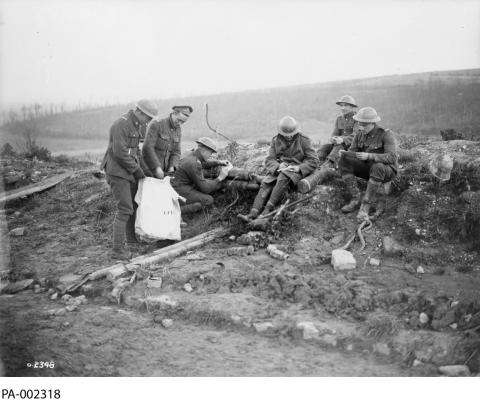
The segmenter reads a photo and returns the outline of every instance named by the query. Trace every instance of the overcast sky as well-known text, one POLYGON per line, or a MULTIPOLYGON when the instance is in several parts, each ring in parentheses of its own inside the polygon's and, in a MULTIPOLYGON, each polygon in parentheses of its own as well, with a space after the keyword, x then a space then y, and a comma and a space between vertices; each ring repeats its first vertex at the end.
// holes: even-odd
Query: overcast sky
POLYGON ((15 102, 75 102, 131 101, 140 97, 159 98, 328 81, 363 77, 437 70, 476 68, 480 66, 480 1, 396 1, 233 1, 71 1, 3 1, 1 5, 0 46, 0 94, 3 105, 15 102))

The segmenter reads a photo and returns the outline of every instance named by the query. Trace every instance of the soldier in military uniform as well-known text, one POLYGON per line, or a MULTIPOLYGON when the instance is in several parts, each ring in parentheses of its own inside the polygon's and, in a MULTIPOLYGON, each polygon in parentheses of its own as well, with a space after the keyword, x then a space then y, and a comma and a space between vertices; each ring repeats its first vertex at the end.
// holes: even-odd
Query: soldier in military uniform
POLYGON ((308 192, 316 185, 324 181, 334 170, 337 166, 340 156, 338 151, 348 149, 352 142, 354 135, 354 128, 355 122, 353 118, 357 107, 356 103, 353 97, 348 95, 343 95, 336 103, 340 108, 341 114, 337 117, 331 137, 329 142, 321 146, 318 152, 320 168, 309 177, 300 181, 298 186, 300 192, 304 193, 308 192))
POLYGON ((290 187, 295 187, 302 178, 310 174, 317 167, 318 161, 318 157, 312 146, 309 138, 305 136, 299 131, 297 120, 287 115, 280 120, 278 128, 278 134, 272 140, 268 156, 264 164, 269 174, 263 180, 256 198, 248 215, 239 215, 238 217, 247 222, 258 217, 260 218, 272 211, 279 202, 281 198, 290 187), (263 208, 263 214, 259 214, 263 208))
POLYGON ((203 169, 220 165, 226 165, 228 162, 221 160, 209 160, 213 153, 217 153, 217 146, 213 140, 206 137, 195 140, 198 145, 196 149, 187 153, 186 155, 182 157, 172 179, 172 186, 178 194, 186 199, 186 205, 180 207, 183 214, 196 212, 200 210, 204 207, 212 205, 214 200, 210 194, 215 191, 221 188, 223 179, 224 180, 228 174, 222 169, 219 175, 216 179, 205 179, 203 169))
POLYGON ((361 220, 368 219, 371 206, 375 204, 382 184, 395 178, 398 169, 396 141, 392 132, 376 125, 381 120, 375 109, 371 107, 361 108, 353 117, 358 126, 358 130, 348 151, 342 151, 339 163, 339 170, 346 185, 351 198, 350 202, 342 208, 343 212, 348 213, 353 211, 361 204, 357 218, 361 220), (356 176, 368 179, 367 189, 362 201, 360 203, 360 192, 357 185, 356 176))
POLYGON ((142 130, 157 114, 157 108, 149 100, 140 100, 136 105, 135 109, 130 111, 114 122, 110 129, 109 142, 101 167, 106 173, 106 178, 117 204, 113 227, 113 241, 112 258, 119 259, 130 259, 130 254, 125 248, 125 241, 131 243, 136 242, 134 227, 136 206, 134 200, 139 180, 145 177, 145 173, 142 168, 139 144, 142 138, 142 130))
POLYGON ((185 123, 194 109, 190 106, 173 106, 173 111, 168 117, 161 120, 153 119, 147 127, 145 142, 142 149, 142 153, 146 164, 156 178, 162 179, 165 174, 172 174, 179 164, 181 152, 181 125, 185 123))

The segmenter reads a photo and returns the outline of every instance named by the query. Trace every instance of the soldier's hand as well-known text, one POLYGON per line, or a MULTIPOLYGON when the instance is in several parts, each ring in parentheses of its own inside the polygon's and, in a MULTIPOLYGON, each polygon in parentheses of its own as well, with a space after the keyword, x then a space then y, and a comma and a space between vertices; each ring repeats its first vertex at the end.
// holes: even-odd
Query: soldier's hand
POLYGON ((369 156, 369 153, 363 152, 358 152, 357 151, 356 156, 359 160, 363 160, 364 161, 368 160, 369 156))
POLYGON ((285 171, 294 172, 294 173, 298 173, 300 170, 299 166, 289 166, 283 170, 285 171))
POLYGON ((141 168, 137 168, 139 169, 135 170, 133 174, 135 179, 138 180, 142 179, 146 177, 142 169, 141 168))
POLYGON ((161 179, 165 178, 164 177, 164 173, 161 167, 158 167, 156 168, 154 173, 156 178, 161 179))
POLYGON ((222 168, 221 170, 220 168, 220 172, 217 178, 218 178, 219 181, 222 181, 227 177, 228 173, 227 169, 222 168))
POLYGON ((290 165, 288 164, 289 163, 284 162, 280 163, 280 164, 278 168, 278 170, 282 170, 288 167, 290 165))

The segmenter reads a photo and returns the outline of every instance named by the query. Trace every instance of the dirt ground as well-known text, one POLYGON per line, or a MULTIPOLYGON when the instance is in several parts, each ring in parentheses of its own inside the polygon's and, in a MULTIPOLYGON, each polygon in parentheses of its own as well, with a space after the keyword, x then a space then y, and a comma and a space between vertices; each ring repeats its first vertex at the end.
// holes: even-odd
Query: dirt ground
MULTIPOLYGON (((103 179, 92 175, 95 166, 76 168, 76 175, 49 191, 7 204, 5 210, 8 230, 25 226, 24 236, 10 236, 10 280, 32 278, 39 286, 36 294, 32 289, 0 297, 0 309, 2 325, 1 352, 8 375, 117 376, 297 376, 376 376, 437 375, 440 365, 467 364, 474 375, 480 369, 480 298, 480 268, 478 254, 466 244, 445 240, 431 232, 427 221, 398 215, 405 195, 390 197, 386 214, 364 235, 368 246, 362 251, 356 241, 351 249, 357 261, 357 269, 345 272, 334 272, 329 262, 331 251, 344 244, 357 225, 354 216, 342 215, 338 210, 344 199, 342 184, 335 180, 316 188, 313 200, 299 208, 296 219, 288 216, 254 244, 256 252, 247 256, 228 255, 228 249, 242 245, 238 237, 250 230, 234 216, 247 210, 254 194, 242 193, 233 208, 223 211, 236 195, 227 191, 217 196, 215 209, 189 218, 183 239, 220 225, 230 228, 229 235, 177 259, 149 267, 148 274, 163 279, 161 288, 149 289, 143 279, 125 290, 119 303, 110 296, 116 282, 98 281, 72 295, 86 294, 88 303, 71 312, 58 315, 51 313, 65 306, 62 301, 49 298, 66 275, 81 276, 112 264, 108 255, 113 206, 108 187, 103 179), (386 235, 396 238, 404 247, 400 254, 391 256, 384 254, 382 242, 386 235), (273 242, 290 255, 286 262, 273 259, 263 248, 273 242), (55 361, 55 369, 26 367, 27 361, 55 361), (313 323, 317 331, 311 339, 300 326, 305 322, 313 323), (164 328, 159 321, 165 318, 173 319, 173 327, 164 328), (166 306, 157 302, 162 295, 174 301, 166 306), (370 258, 379 258, 380 266, 370 265, 370 258), (183 290, 186 283, 191 284, 192 292, 183 290), (410 236, 415 227, 422 235, 410 236), (421 321, 421 313, 428 316, 428 322, 421 321)), ((135 246, 134 255, 149 253, 163 244, 135 246)), ((263 156, 260 151, 257 158, 246 159, 252 169, 263 156)))

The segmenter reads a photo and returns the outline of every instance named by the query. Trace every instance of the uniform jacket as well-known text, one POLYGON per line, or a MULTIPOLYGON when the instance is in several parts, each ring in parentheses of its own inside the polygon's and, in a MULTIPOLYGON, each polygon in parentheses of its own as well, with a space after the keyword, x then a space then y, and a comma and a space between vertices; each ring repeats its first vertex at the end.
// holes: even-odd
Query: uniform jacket
POLYGON ((331 136, 342 136, 344 143, 347 147, 351 145, 354 135, 354 129, 355 121, 353 117, 355 113, 351 112, 344 115, 339 115, 335 122, 334 129, 331 136))
POLYGON ((264 180, 266 182, 271 182, 275 181, 278 174, 278 168, 281 162, 285 162, 291 165, 298 165, 301 173, 283 172, 296 183, 302 178, 312 173, 316 168, 318 164, 318 158, 317 154, 313 148, 310 139, 299 132, 290 140, 279 134, 275 136, 272 140, 268 156, 265 161, 265 165, 268 175, 264 180))
POLYGON ((139 146, 141 139, 141 124, 135 116, 132 109, 130 111, 114 122, 110 129, 108 146, 102 162, 101 168, 105 170, 106 174, 126 179, 130 181, 135 181, 133 174, 136 170, 141 169, 141 157, 139 146))
POLYGON ((205 178, 202 169, 211 163, 205 161, 197 150, 194 151, 191 151, 181 158, 178 166, 174 174, 174 178, 172 181, 173 188, 193 188, 203 193, 208 194, 218 189, 222 186, 221 182, 205 178))
POLYGON ((142 152, 145 163, 153 173, 157 167, 161 167, 164 172, 167 172, 170 167, 177 168, 180 159, 181 149, 180 145, 181 139, 181 127, 174 127, 170 117, 160 120, 152 120, 147 127, 146 137, 143 145, 142 152))
POLYGON ((389 165, 396 171, 398 171, 398 162, 397 147, 394 135, 391 130, 386 130, 376 124, 373 130, 368 133, 361 132, 357 132, 348 151, 371 153, 371 160, 378 163, 389 165))

